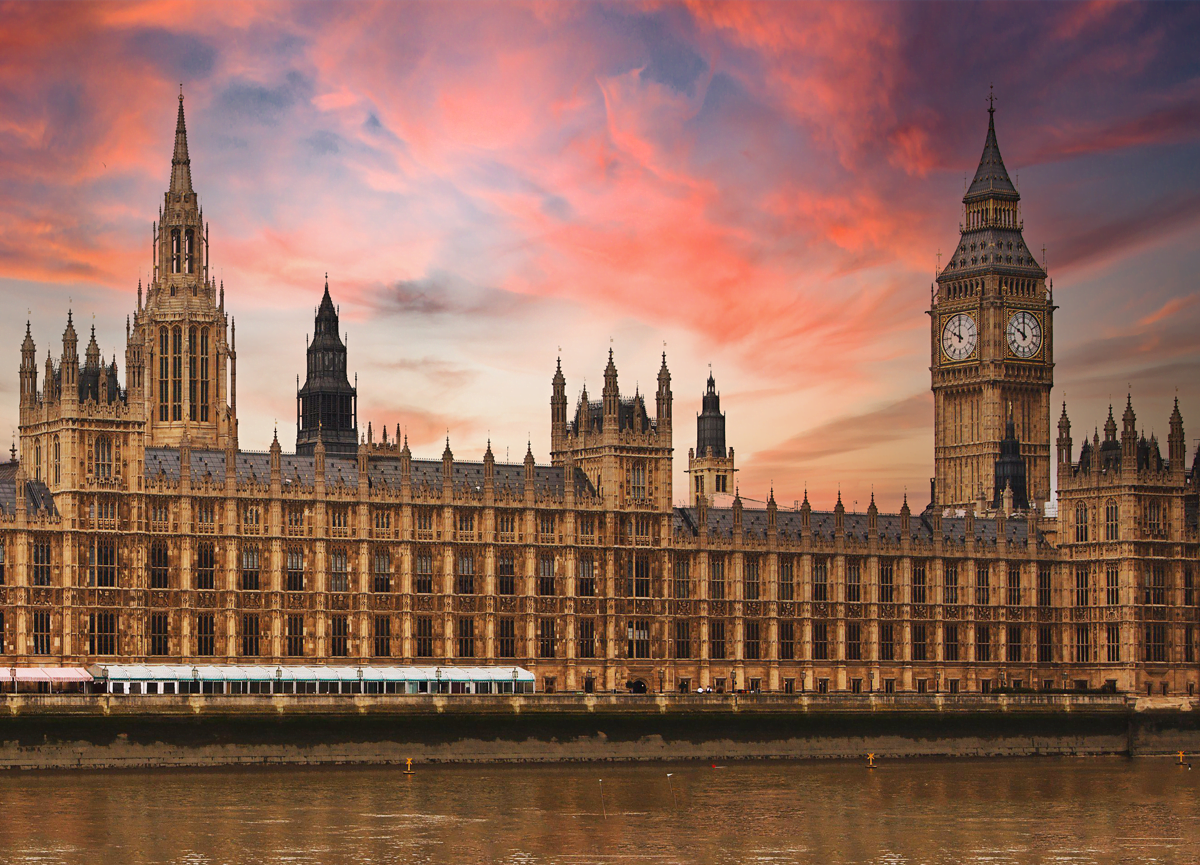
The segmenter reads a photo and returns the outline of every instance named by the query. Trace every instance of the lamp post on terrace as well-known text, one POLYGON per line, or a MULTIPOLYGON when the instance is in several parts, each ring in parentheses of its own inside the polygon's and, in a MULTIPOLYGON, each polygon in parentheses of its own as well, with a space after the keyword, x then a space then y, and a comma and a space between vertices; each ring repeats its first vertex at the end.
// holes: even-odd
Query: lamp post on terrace
POLYGON ((282 693, 282 671, 281 666, 277 666, 275 673, 276 681, 276 693, 282 693))
POLYGON ((512 672, 513 690, 514 695, 517 693, 518 671, 515 667, 512 672))
POLYGON ((731 670, 731 693, 736 696, 737 690, 737 677, 736 670, 731 670))
POLYGON ((595 689, 593 669, 588 668, 585 673, 585 693, 593 693, 595 689))
POLYGON ((357 674, 359 686, 359 694, 363 693, 363 685, 364 671, 361 665, 357 669, 357 674))
POLYGON ((440 666, 435 669, 436 687, 436 692, 441 693, 440 685, 442 678, 442 671, 440 666))
POLYGON ((665 685, 665 672, 661 667, 658 671, 659 685, 659 692, 661 695, 664 691, 665 685))
POLYGON ((193 689, 193 693, 199 693, 199 674, 198 667, 194 665, 192 669, 193 689))

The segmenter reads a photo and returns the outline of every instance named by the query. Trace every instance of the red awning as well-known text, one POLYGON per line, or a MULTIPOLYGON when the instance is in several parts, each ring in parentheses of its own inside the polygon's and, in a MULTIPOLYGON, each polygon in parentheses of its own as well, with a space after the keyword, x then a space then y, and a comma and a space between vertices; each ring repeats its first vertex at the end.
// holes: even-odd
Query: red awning
POLYGON ((71 667, 0 667, 0 675, 10 681, 27 682, 74 683, 93 681, 92 677, 85 668, 71 667))

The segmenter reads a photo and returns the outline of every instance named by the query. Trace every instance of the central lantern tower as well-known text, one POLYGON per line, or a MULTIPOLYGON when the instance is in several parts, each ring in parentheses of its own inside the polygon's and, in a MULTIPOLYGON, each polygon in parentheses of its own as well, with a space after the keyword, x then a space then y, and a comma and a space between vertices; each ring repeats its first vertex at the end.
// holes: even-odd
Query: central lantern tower
POLYGON ((195 448, 223 448, 236 438, 236 354, 226 334, 232 331, 224 307, 224 292, 210 276, 208 230, 192 184, 182 94, 180 96, 170 182, 153 234, 153 270, 144 305, 140 283, 137 304, 127 346, 129 404, 139 406, 145 419, 145 446, 176 446, 187 436, 195 448))
POLYGON ((994 105, 989 105, 989 124, 981 161, 964 197, 960 241, 945 268, 939 273, 931 304, 931 375, 935 404, 935 453, 934 506, 962 508, 979 501, 993 502, 1001 491, 996 490, 996 466, 1006 439, 1006 459, 1023 459, 1030 505, 1047 502, 1050 496, 1050 395, 1053 383, 1053 305, 1046 274, 1024 242, 1019 195, 1003 164, 994 126, 994 105), (1010 419, 1016 443, 1006 434, 1010 419))

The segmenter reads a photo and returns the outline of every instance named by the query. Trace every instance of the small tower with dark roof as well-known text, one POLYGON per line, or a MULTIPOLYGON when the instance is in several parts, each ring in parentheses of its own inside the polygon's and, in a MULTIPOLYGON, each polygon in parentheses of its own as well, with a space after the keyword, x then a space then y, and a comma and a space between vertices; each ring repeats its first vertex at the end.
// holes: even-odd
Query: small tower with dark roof
POLYGON ((330 296, 327 277, 324 293, 316 313, 313 338, 307 349, 307 379, 297 394, 297 454, 311 454, 318 440, 323 441, 326 452, 333 454, 355 454, 358 445, 356 388, 350 384, 347 372, 347 349, 339 333, 339 316, 330 296))
POLYGON ((715 385, 715 379, 710 371, 702 401, 702 410, 697 417, 697 444, 695 450, 689 449, 689 459, 687 472, 690 476, 691 498, 694 507, 702 497, 711 505, 716 495, 728 495, 729 487, 733 485, 733 476, 736 470, 734 462, 734 449, 726 447, 725 428, 725 416, 720 407, 720 397, 715 385))

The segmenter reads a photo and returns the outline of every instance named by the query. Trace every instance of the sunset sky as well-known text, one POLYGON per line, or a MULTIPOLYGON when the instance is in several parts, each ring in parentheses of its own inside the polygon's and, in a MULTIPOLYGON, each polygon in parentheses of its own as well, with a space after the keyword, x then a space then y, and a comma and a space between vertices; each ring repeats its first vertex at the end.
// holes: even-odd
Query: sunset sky
POLYGON ((597 396, 611 344, 624 392, 653 391, 664 342, 675 390, 676 498, 687 495, 682 476, 709 363, 719 384, 744 496, 789 504, 807 489, 815 507, 831 507, 840 485, 847 507, 864 508, 873 488, 882 508, 926 504, 933 456, 927 307, 936 258, 956 245, 964 176, 974 172, 986 135, 988 85, 995 85, 997 133, 1008 171, 1019 178, 1027 244, 1045 247, 1057 303, 1055 412, 1065 396, 1078 442, 1131 387, 1140 425, 1162 436, 1177 391, 1193 451, 1200 424, 1200 9, 1192 4, 472 4, 0 4, 0 345, 0 424, 17 426, 17 367, 28 308, 39 356, 60 352, 67 305, 124 369, 124 324, 151 264, 151 227, 168 182, 179 85, 184 87, 193 181, 211 225, 213 265, 237 324, 241 446, 265 450, 277 421, 285 450, 294 447, 295 383, 326 271, 358 378, 361 423, 406 428, 416 457, 440 457, 447 430, 456 457, 479 460, 490 435, 497 457, 548 459, 550 381, 560 352, 572 403, 584 383, 597 396))

